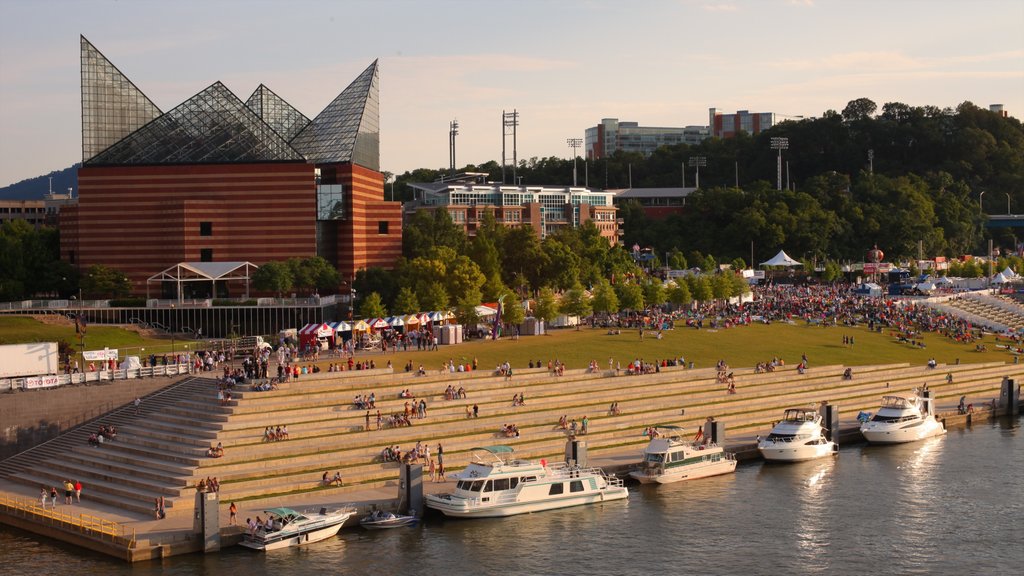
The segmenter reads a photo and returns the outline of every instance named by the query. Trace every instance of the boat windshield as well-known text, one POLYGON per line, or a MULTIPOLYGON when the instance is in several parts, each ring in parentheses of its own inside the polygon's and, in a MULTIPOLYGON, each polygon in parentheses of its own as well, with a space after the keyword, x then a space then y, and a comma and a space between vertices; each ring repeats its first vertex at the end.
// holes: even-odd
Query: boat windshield
POLYGON ((905 409, 913 406, 913 401, 907 398, 899 396, 884 396, 881 404, 881 408, 901 409, 905 409))
POLYGON ((814 422, 816 413, 798 409, 787 409, 784 414, 783 421, 793 423, 814 422))
POLYGON ((665 453, 647 453, 645 457, 644 461, 652 463, 660 463, 664 462, 665 457, 665 453))

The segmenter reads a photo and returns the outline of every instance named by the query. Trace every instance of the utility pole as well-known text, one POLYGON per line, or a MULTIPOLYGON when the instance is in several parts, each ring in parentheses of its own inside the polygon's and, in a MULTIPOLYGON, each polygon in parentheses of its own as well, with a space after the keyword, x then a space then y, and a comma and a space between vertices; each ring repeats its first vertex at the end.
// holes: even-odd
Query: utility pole
POLYGON ((507 164, 506 149, 506 139, 510 134, 512 138, 512 161, 513 183, 517 182, 517 148, 516 144, 518 120, 518 112, 514 109, 511 113, 503 111, 502 117, 503 141, 502 163, 503 175, 503 183, 505 183, 505 165, 507 164))
POLYGON ((699 167, 707 165, 706 157, 702 156, 696 157, 690 157, 688 161, 690 166, 696 168, 696 188, 700 189, 699 174, 699 167))

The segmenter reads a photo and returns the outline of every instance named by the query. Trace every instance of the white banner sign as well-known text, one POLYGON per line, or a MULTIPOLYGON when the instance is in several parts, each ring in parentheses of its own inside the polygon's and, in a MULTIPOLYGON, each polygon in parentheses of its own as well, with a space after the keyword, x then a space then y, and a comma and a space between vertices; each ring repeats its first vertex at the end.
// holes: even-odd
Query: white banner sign
POLYGON ((25 389, 46 388, 59 386, 60 382, 60 377, 56 375, 50 375, 46 376, 26 377, 24 387, 25 389))
POLYGON ((83 353, 84 359, 88 361, 118 360, 118 349, 103 349, 105 350, 85 351, 83 353))

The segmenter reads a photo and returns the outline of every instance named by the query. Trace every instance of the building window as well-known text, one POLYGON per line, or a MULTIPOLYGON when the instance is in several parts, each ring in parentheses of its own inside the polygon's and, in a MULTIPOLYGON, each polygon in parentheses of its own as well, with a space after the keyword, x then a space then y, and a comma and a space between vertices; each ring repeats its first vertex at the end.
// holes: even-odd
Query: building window
POLYGON ((200 250, 200 262, 213 262, 213 249, 209 248, 205 248, 200 250))
POLYGON ((378 234, 383 235, 388 235, 388 221, 378 221, 378 234))
POLYGON ((212 227, 212 222, 200 222, 200 236, 213 236, 212 227))

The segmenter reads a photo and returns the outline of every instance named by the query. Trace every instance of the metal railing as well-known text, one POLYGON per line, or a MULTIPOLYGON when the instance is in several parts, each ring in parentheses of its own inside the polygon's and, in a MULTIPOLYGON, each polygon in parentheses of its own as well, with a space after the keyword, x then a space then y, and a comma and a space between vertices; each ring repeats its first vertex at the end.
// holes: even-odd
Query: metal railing
POLYGON ((72 514, 53 508, 47 509, 38 502, 22 499, 0 494, 0 509, 9 514, 37 523, 56 527, 62 530, 80 533, 85 536, 103 542, 108 542, 134 549, 136 545, 136 533, 134 527, 130 528, 120 523, 89 514, 72 514))
POLYGON ((0 392, 22 389, 51 388, 72 384, 85 384, 106 382, 129 379, 174 376, 190 373, 191 362, 129 369, 88 371, 66 374, 18 378, 0 379, 0 392))

